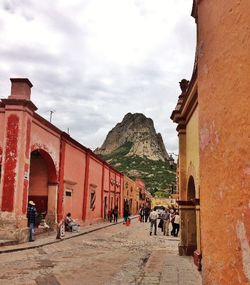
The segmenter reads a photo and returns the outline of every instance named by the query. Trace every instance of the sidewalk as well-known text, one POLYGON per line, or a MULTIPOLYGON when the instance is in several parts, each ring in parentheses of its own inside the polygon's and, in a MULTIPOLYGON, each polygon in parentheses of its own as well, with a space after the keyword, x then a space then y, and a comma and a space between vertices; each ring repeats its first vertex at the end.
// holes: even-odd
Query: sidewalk
MULTIPOLYGON (((12 244, 12 242, 6 241, 4 241, 0 242, 1 246, 0 247, 0 254, 4 253, 8 253, 12 252, 19 251, 41 247, 45 245, 48 245, 56 243, 61 242, 68 239, 83 235, 105 228, 109 227, 114 226, 117 224, 123 223, 123 219, 119 219, 117 223, 103 222, 90 225, 87 225, 80 228, 80 232, 65 232, 65 236, 61 239, 56 239, 56 235, 57 235, 56 231, 49 232, 44 234, 41 234, 37 236, 35 241, 33 242, 28 242, 17 244, 12 244)), ((139 216, 132 216, 131 219, 135 219, 139 216)))
POLYGON ((171 253, 167 250, 153 250, 146 264, 143 272, 136 281, 136 285, 191 285, 202 285, 201 273, 197 271, 192 258, 187 256, 181 256, 171 253))

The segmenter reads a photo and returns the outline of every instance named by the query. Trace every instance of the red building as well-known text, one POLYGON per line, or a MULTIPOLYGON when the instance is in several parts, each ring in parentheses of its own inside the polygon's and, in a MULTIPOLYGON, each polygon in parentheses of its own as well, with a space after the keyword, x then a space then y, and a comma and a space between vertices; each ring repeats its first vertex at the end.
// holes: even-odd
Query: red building
POLYGON ((0 238, 13 238, 20 240, 26 240, 27 228, 26 214, 28 200, 32 200, 36 203, 38 211, 46 213, 46 221, 52 225, 58 222, 69 212, 81 223, 91 223, 106 217, 108 209, 118 205, 120 213, 123 206, 123 174, 116 170, 96 156, 91 150, 85 147, 36 113, 37 108, 30 99, 32 85, 28 79, 15 78, 11 80, 11 95, 6 99, 0 100, 0 223, 3 225, 0 230, 0 238))

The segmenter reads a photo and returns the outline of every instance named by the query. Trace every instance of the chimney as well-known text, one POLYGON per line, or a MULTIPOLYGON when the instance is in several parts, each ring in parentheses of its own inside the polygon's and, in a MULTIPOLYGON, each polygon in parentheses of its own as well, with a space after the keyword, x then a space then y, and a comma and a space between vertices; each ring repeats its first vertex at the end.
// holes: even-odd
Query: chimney
POLYGON ((29 101, 30 99, 32 84, 27 78, 12 78, 10 79, 11 83, 11 95, 7 98, 10 99, 23 100, 27 100, 29 101))

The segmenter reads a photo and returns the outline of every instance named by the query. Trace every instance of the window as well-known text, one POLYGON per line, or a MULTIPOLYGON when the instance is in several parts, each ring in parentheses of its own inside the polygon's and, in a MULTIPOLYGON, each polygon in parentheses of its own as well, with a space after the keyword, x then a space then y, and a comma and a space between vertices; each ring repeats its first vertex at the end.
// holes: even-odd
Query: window
POLYGON ((93 184, 92 184, 90 184, 90 208, 93 212, 95 209, 96 193, 97 185, 93 184))
POLYGON ((70 197, 72 196, 72 191, 65 191, 65 196, 70 197))

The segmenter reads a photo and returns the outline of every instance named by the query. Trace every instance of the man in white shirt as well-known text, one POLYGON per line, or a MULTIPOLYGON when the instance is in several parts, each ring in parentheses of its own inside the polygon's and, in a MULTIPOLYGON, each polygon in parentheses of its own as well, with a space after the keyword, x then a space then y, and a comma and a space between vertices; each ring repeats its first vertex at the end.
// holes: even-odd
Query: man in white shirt
POLYGON ((154 234, 157 235, 157 225, 158 213, 155 209, 154 207, 154 210, 151 212, 149 217, 150 221, 150 235, 152 235, 153 225, 154 227, 154 234))

